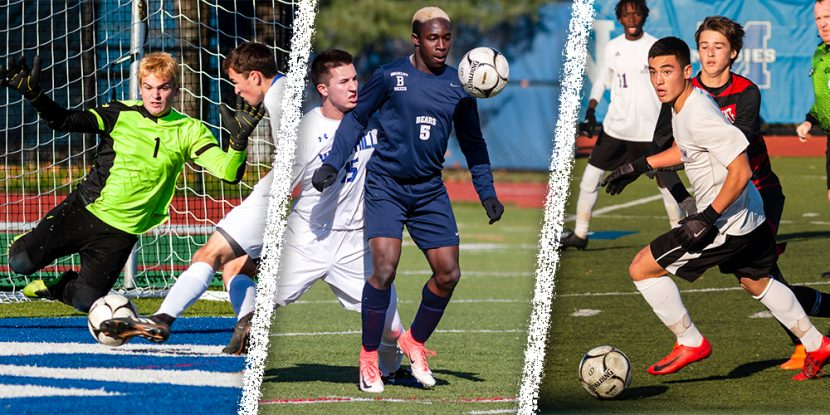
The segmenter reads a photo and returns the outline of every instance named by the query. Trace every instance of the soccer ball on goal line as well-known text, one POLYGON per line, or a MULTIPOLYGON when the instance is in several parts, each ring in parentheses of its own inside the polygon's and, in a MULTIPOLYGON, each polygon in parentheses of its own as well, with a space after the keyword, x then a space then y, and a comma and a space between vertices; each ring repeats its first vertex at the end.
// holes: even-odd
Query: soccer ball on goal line
POLYGON ((590 350, 582 359, 579 366, 579 378, 582 385, 592 396, 601 399, 610 399, 616 397, 630 385, 631 379, 631 368, 630 361, 624 353, 613 346, 603 345, 590 350))
POLYGON ((131 317, 136 317, 138 313, 135 307, 128 298, 117 294, 111 294, 100 298, 93 303, 90 309, 88 317, 88 327, 94 339, 100 343, 109 346, 119 346, 127 342, 121 339, 108 336, 100 331, 100 324, 104 321, 114 318, 131 317))
POLYGON ((506 58, 497 50, 487 47, 477 47, 467 52, 462 58, 458 68, 458 74, 461 84, 468 93, 479 98, 486 98, 495 96, 503 90, 507 83, 509 75, 509 66, 506 58))

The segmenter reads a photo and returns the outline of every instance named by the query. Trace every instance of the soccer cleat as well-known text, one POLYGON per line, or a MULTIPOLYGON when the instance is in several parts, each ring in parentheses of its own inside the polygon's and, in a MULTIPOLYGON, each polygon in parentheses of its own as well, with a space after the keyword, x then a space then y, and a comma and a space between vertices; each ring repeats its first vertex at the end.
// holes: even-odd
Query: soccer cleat
POLYGON ((680 370, 691 363, 704 359, 710 356, 712 351, 711 345, 708 340, 704 337, 700 346, 694 347, 680 345, 676 343, 671 353, 659 361, 648 368, 648 373, 654 375, 664 375, 674 373, 680 370))
POLYGON ((377 393, 382 393, 384 390, 384 385, 380 371, 378 367, 378 354, 377 350, 372 351, 368 351, 363 347, 361 347, 359 362, 359 386, 362 392, 377 393))
POLYGON ((403 368, 399 368, 398 370, 392 373, 387 376, 382 376, 382 380, 385 385, 392 385, 416 388, 424 388, 423 384, 420 383, 412 374, 411 370, 403 368))
POLYGON ((38 298, 49 299, 54 300, 55 299, 50 292, 44 281, 42 279, 38 279, 31 282, 24 287, 22 291, 23 295, 28 298, 38 298))
POLYGON ((812 352, 807 352, 803 367, 802 372, 794 376, 793 379, 798 381, 811 379, 816 377, 820 374, 825 374, 821 369, 830 356, 830 338, 823 336, 821 345, 818 349, 812 352))
POLYGON ((125 340, 138 336, 153 342, 158 343, 164 342, 169 338, 170 332, 170 328, 168 324, 160 320, 153 315, 148 318, 142 318, 138 317, 134 318, 130 317, 117 318, 106 320, 100 323, 100 331, 109 336, 125 340))
POLYGON ((436 383, 433 377, 426 358, 429 351, 425 348, 424 344, 418 342, 412 338, 410 330, 406 330, 398 339, 398 346, 410 361, 412 374, 425 388, 432 388, 436 383))
POLYGON ((588 238, 581 238, 576 235, 572 230, 565 228, 562 234, 563 236, 560 243, 560 250, 564 250, 570 247, 573 247, 579 250, 584 250, 587 246, 588 242, 588 238))
POLYGON ((251 312, 239 319, 239 320, 235 326, 232 336, 228 345, 222 351, 223 354, 239 355, 247 354, 250 341, 250 330, 253 312, 251 312))
POLYGON ((797 344, 793 353, 789 360, 783 363, 779 366, 781 369, 788 370, 799 370, 803 368, 806 356, 806 352, 802 344, 797 344))

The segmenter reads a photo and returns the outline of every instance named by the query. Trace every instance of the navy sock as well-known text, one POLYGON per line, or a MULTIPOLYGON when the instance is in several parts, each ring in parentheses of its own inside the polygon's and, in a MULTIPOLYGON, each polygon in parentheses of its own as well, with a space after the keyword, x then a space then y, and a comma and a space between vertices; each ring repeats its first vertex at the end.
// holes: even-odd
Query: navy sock
POLYGON ((410 328, 410 332, 413 339, 421 343, 426 342, 435 330, 442 317, 450 299, 440 297, 430 291, 427 284, 422 288, 422 301, 410 328))
POLYGON ((830 295, 821 292, 812 288, 804 286, 790 286, 791 289, 809 317, 821 317, 823 318, 830 317, 830 295))
POLYGON ((391 289, 381 290, 375 288, 366 282, 363 289, 361 309, 362 327, 362 345, 368 351, 373 351, 378 349, 382 338, 386 315, 391 299, 391 289))

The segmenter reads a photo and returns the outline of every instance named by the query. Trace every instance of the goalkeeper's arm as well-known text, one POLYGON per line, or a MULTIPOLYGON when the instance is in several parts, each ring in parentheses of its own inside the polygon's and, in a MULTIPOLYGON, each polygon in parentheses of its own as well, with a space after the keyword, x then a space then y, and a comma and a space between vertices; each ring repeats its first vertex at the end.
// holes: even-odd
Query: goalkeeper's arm
POLYGON ((85 111, 70 111, 60 106, 45 94, 39 86, 39 79, 41 60, 39 56, 35 56, 31 70, 29 69, 23 56, 16 60, 9 60, 8 67, 0 66, 0 85, 20 92, 23 97, 29 101, 42 118, 52 129, 62 132, 89 132, 93 133, 98 131, 98 124, 94 115, 85 111))

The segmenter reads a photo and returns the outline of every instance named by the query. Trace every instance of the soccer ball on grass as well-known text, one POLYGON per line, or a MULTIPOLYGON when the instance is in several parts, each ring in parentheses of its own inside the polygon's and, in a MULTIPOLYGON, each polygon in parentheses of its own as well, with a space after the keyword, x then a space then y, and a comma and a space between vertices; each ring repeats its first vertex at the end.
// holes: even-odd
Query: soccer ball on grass
POLYGON ((100 298, 93 303, 90 309, 88 317, 88 327, 94 339, 100 343, 109 346, 120 346, 128 341, 108 336, 100 331, 100 324, 104 321, 114 318, 129 317, 136 317, 138 313, 136 309, 129 299, 121 295, 115 294, 111 294, 100 298))
POLYGON ((579 378, 582 385, 591 395, 599 399, 610 399, 616 397, 630 385, 631 379, 631 368, 630 361, 624 353, 613 346, 603 345, 588 351, 579 364, 579 378))
POLYGON ((458 66, 458 74, 462 87, 470 94, 479 98, 493 97, 503 90, 507 83, 509 75, 509 66, 506 58, 497 50, 487 47, 477 47, 467 52, 462 58, 458 66))

